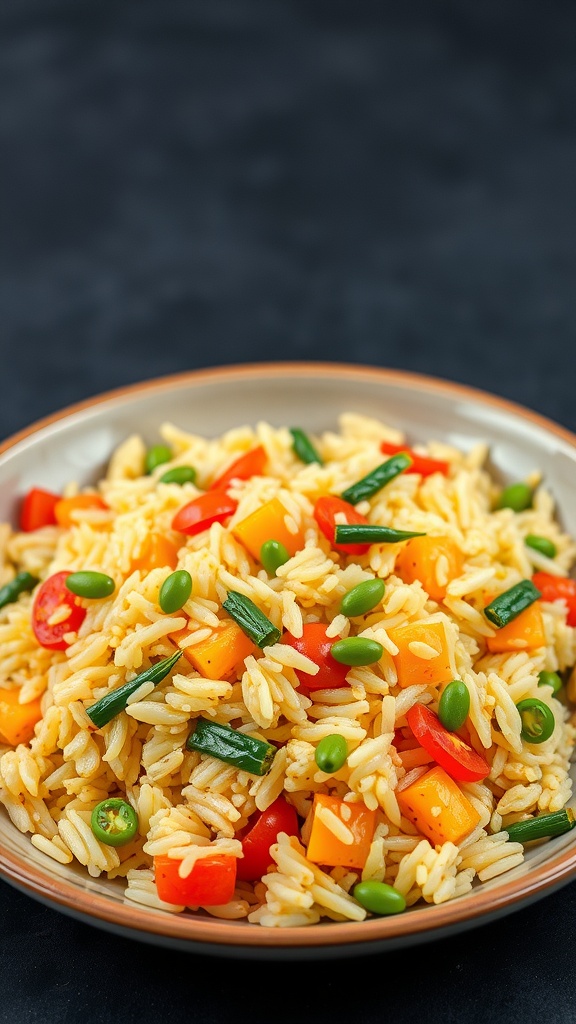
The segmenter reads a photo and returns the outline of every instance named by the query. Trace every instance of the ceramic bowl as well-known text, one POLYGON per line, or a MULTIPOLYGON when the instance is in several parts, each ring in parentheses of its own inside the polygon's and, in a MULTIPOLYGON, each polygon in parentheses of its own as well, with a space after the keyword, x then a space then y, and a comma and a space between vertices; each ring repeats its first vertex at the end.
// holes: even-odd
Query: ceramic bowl
MULTIPOLYGON (((312 433, 337 428, 338 414, 349 409, 383 420, 421 441, 438 438, 466 450, 481 440, 489 444, 491 468, 502 481, 518 479, 541 467, 567 530, 576 536, 576 437, 561 426, 502 398, 445 380, 374 367, 341 364, 280 362, 268 364, 247 364, 172 375, 111 391, 57 412, 12 437, 0 446, 0 521, 13 520, 21 495, 32 485, 58 490, 72 478, 84 485, 99 478, 115 446, 136 431, 150 444, 157 443, 159 425, 168 420, 189 431, 214 437, 235 426, 267 421, 276 426, 299 425, 312 433)), ((452 901, 436 906, 416 906, 397 916, 370 919, 361 923, 324 923, 306 928, 272 929, 200 916, 163 914, 124 900, 122 884, 87 876, 81 868, 59 865, 34 848, 0 811, 0 876, 27 895, 88 924, 145 942, 206 954, 263 959, 306 959, 361 955, 421 943, 488 923, 552 892, 576 877, 576 833, 572 833, 528 850, 524 864, 452 901)))

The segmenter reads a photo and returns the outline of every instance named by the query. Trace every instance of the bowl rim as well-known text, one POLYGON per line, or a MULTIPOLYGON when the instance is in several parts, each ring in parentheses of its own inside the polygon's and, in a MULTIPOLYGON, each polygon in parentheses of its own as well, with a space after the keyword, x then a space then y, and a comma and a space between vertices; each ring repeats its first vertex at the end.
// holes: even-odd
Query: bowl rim
MULTIPOLYGON (((89 891, 84 886, 53 875, 4 847, 0 836, 0 876, 26 894, 80 919, 117 931, 198 950, 198 944, 208 952, 242 947, 254 952, 324 950, 385 948, 424 940, 476 925, 522 906, 571 881, 576 873, 576 848, 566 847, 524 875, 504 881, 495 888, 481 887, 467 895, 465 904, 455 899, 436 906, 414 908, 410 913, 370 919, 360 922, 329 922, 286 929, 247 927, 243 921, 151 911, 148 907, 89 891)), ((291 374, 302 378, 317 374, 325 378, 375 382, 445 395, 500 410, 557 436, 576 450, 576 435, 562 425, 520 403, 468 384, 422 373, 365 364, 338 362, 284 360, 275 362, 234 363, 157 376, 107 390, 64 407, 37 420, 6 438, 0 445, 0 457, 34 435, 73 416, 107 404, 115 404, 173 388, 291 374)))

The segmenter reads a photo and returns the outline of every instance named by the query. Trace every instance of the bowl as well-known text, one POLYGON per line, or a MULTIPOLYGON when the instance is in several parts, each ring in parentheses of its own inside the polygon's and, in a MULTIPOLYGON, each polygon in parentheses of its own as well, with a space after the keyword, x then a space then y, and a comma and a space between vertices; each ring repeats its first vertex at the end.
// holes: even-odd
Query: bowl
MULTIPOLYGON (((161 377, 111 391, 61 410, 11 437, 0 446, 0 521, 14 521, 21 495, 33 485, 59 491, 71 478, 83 485, 97 480, 116 446, 136 431, 154 445, 160 425, 167 420, 186 430, 213 437, 236 426, 266 421, 275 426, 298 424, 311 433, 337 428, 339 414, 350 409, 380 419, 421 441, 439 439, 467 451, 480 441, 489 445, 491 470, 503 481, 522 478, 541 466, 557 503, 563 528, 576 537, 576 437, 558 424, 501 397, 443 379, 371 366, 308 362, 276 362, 227 366, 161 377)), ((422 943, 488 923, 539 899, 571 881, 576 876, 576 839, 573 832, 527 850, 522 865, 446 903, 410 907, 405 913, 358 922, 327 922, 309 927, 267 928, 205 916, 167 914, 123 900, 123 888, 113 881, 88 876, 81 868, 56 863, 34 847, 0 810, 0 876, 17 889, 63 913, 101 929, 157 945, 211 955, 258 959, 305 959, 358 956, 422 943)))

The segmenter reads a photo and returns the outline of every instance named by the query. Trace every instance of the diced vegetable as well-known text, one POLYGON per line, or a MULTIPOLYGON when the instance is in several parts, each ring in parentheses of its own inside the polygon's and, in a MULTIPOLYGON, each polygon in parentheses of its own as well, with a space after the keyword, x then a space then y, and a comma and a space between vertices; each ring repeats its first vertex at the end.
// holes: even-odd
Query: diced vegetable
POLYGON ((419 455, 411 448, 405 445, 395 444, 388 442, 382 442, 380 447, 383 454, 394 455, 403 452, 407 454, 411 459, 411 465, 404 470, 407 473, 419 474, 424 477, 428 476, 436 472, 438 472, 445 476, 449 473, 449 464, 446 460, 435 459, 431 457, 419 455))
POLYGON ((141 673, 132 680, 106 694, 85 711, 96 727, 100 728, 109 722, 118 714, 126 708, 128 698, 144 683, 152 682, 155 686, 165 679, 178 660, 182 655, 182 651, 178 650, 175 654, 156 663, 141 673))
POLYGON ((478 825, 481 819, 480 814, 460 789, 456 782, 450 777, 442 767, 436 766, 423 774, 406 787, 397 789, 396 794, 401 813, 435 846, 450 842, 457 845, 478 825))
POLYGON ((0 609, 11 603, 15 602, 21 594, 32 590, 38 584, 39 579, 26 571, 21 571, 10 581, 0 588, 0 609))
POLYGON ((159 482, 169 484, 173 483, 181 486, 187 483, 194 483, 197 475, 196 471, 192 466, 181 465, 168 470, 159 477, 159 482))
POLYGON ((276 540, 272 539, 263 542, 260 552, 259 558, 262 565, 270 577, 275 576, 278 569, 289 560, 290 556, 289 552, 283 544, 276 540))
POLYGON ((484 609, 485 616, 495 625, 499 628, 506 626, 522 612, 541 597, 541 593, 531 580, 522 580, 493 599, 484 609))
POLYGON ((260 648, 274 644, 281 636, 281 632, 256 605, 251 599, 235 591, 228 591, 227 598, 223 603, 223 607, 252 641, 260 648))
POLYGON ((117 847, 125 845, 134 838, 138 830, 138 816, 132 805, 122 798, 107 798, 96 805, 93 809, 91 815, 91 829, 96 839, 100 842, 110 846, 117 847))
POLYGON ((152 533, 147 535, 138 558, 134 559, 131 564, 131 570, 151 571, 156 568, 162 568, 167 566, 174 569, 178 561, 178 548, 175 544, 162 534, 152 533))
POLYGON ((165 903, 189 907, 222 906, 230 902, 234 895, 238 858, 228 854, 216 854, 198 857, 190 874, 185 878, 180 877, 179 872, 181 861, 171 858, 167 855, 158 855, 153 858, 155 881, 159 898, 165 903))
POLYGON ((533 499, 533 488, 523 482, 519 482, 510 485, 504 488, 501 493, 496 504, 496 508, 500 509, 505 508, 509 508, 516 512, 521 512, 531 507, 533 499))
POLYGON ((328 866, 341 866, 359 869, 364 867, 370 849, 376 822, 375 812, 369 809, 362 803, 349 803, 337 797, 321 793, 316 793, 313 800, 311 825, 306 857, 313 863, 328 866))
MULTIPOLYGON (((204 678, 216 680, 225 680, 234 672, 255 649, 255 645, 234 620, 223 620, 210 636, 196 644, 181 647, 185 657, 204 678)), ((190 634, 187 628, 171 635, 171 640, 179 646, 190 634)))
POLYGON ((167 446, 159 444, 151 447, 147 450, 145 458, 144 469, 146 474, 151 474, 158 466, 170 461, 173 455, 172 450, 167 446))
POLYGON ((45 489, 33 486, 24 497, 21 505, 19 519, 19 529, 24 532, 30 532, 45 526, 56 525, 55 506, 62 496, 45 489))
POLYGON ((172 521, 172 529, 190 536, 196 535, 201 532, 208 529, 215 522, 224 523, 235 511, 238 503, 223 491, 211 490, 193 499, 181 508, 175 515, 172 521))
POLYGON ((54 506, 54 514, 58 525, 68 528, 72 527, 75 523, 75 512, 85 510, 107 510, 108 506, 98 494, 92 493, 82 493, 72 497, 59 499, 54 506))
POLYGON ((341 495, 342 499, 354 505, 373 496, 401 473, 409 468, 412 464, 412 458, 405 452, 400 452, 387 460, 347 489, 341 495))
POLYGON ((442 601, 446 595, 448 583, 462 574, 463 566, 463 555, 454 541, 447 537, 422 535, 409 540, 400 550, 395 562, 395 572, 405 583, 411 584, 418 580, 426 592, 434 601, 442 601))
POLYGON ((21 743, 28 743, 34 735, 34 728, 36 724, 42 717, 41 703, 40 698, 24 704, 19 702, 20 688, 11 689, 3 687, 0 690, 0 743, 5 743, 14 747, 21 743))
POLYGON ((522 724, 521 731, 521 736, 527 743, 539 743, 544 742, 552 736, 555 726, 555 719, 553 711, 548 705, 536 698, 525 698, 515 706, 520 714, 522 724))
POLYGON ((346 685, 346 677, 349 667, 339 662, 332 656, 331 651, 334 639, 326 636, 327 625, 322 623, 305 623, 303 629, 302 636, 298 638, 288 633, 283 634, 282 642, 287 644, 319 666, 319 670, 315 675, 299 670, 295 670, 301 689, 307 691, 338 688, 346 685))
POLYGON ((417 703, 408 710, 406 718, 408 724, 418 742, 451 777, 462 782, 478 782, 487 777, 491 767, 485 759, 455 733, 444 727, 437 714, 425 705, 417 703))
POLYGON ((342 638, 331 645, 331 656, 346 666, 359 666, 372 664, 380 660, 384 652, 382 644, 370 638, 358 636, 342 638))
POLYGON ((225 491, 235 479, 243 481, 263 474, 268 460, 266 452, 263 446, 259 445, 234 460, 231 465, 213 481, 210 487, 210 491, 225 491))
POLYGON ((371 913, 381 916, 385 916, 403 912, 406 907, 406 900, 402 893, 390 885, 376 879, 367 879, 356 883, 351 893, 358 903, 371 913))
POLYGON ((508 834, 509 841, 523 843, 562 835, 576 827, 576 820, 572 808, 566 808, 559 811, 543 814, 507 825, 504 829, 508 834))
POLYGON ((323 461, 320 456, 317 450, 306 433, 301 428, 289 428, 293 438, 293 449, 295 453, 302 462, 306 464, 318 463, 319 465, 323 465, 323 461))
POLYGON ((262 505, 244 519, 235 524, 232 531, 237 540, 241 542, 255 559, 259 560, 263 543, 271 539, 283 545, 291 557, 304 546, 304 538, 301 530, 292 533, 286 524, 287 510, 279 498, 275 497, 262 505))
POLYGON ((532 577, 532 581, 536 588, 540 591, 543 601, 548 602, 562 601, 566 604, 567 614, 566 621, 569 626, 576 626, 576 580, 566 577, 561 577, 543 572, 537 572, 532 577))
POLYGON ((390 628, 388 632, 389 637, 398 649, 398 654, 393 656, 400 687, 406 687, 413 684, 436 685, 450 680, 453 676, 445 628, 443 622, 429 622, 423 621, 390 628), (420 655, 425 653, 426 657, 420 655))
POLYGON ((188 749, 209 755, 254 775, 263 776, 269 771, 277 751, 275 746, 258 738, 225 725, 200 717, 196 721, 194 731, 189 735, 186 745, 188 749))
POLYGON ((342 768, 346 761, 348 754, 348 745, 345 738, 341 734, 335 733, 323 737, 318 744, 315 751, 315 762, 318 768, 326 774, 333 774, 342 768))
POLYGON ((113 579, 106 574, 94 571, 85 570, 70 573, 67 577, 65 583, 67 589, 77 596, 94 599, 109 597, 115 591, 115 583, 113 579))
POLYGON ((270 854, 270 846, 277 841, 278 833, 282 832, 290 836, 299 836, 300 832, 297 812, 284 796, 280 794, 266 810, 255 813, 249 820, 246 829, 236 835, 242 842, 243 857, 238 860, 237 879, 248 881, 255 881, 263 877, 274 862, 270 854))
POLYGON ((66 569, 47 578, 36 591, 32 608, 31 621, 32 629, 39 644, 46 649, 55 650, 64 650, 70 645, 64 638, 67 633, 76 633, 82 624, 86 615, 86 610, 78 604, 75 597, 65 585, 70 573, 66 569))
POLYGON ((361 514, 351 504, 336 496, 329 495, 320 497, 315 504, 313 514, 320 530, 335 550, 347 555, 360 555, 369 550, 369 543, 362 543, 340 544, 335 542, 335 535, 337 519, 343 518, 347 524, 367 524, 368 520, 361 514))
POLYGON ((169 615, 181 609, 190 597, 192 590, 192 578, 189 572, 184 569, 173 571, 165 580, 160 587, 159 596, 159 604, 162 610, 169 615))
POLYGON ((466 684, 461 680, 456 679, 448 683, 441 693, 438 708, 438 716, 443 726, 450 731, 455 731, 462 727, 468 715, 470 707, 470 695, 466 684))
POLYGON ((495 635, 486 638, 487 649, 492 653, 504 653, 515 650, 532 650, 543 646, 547 643, 540 604, 536 601, 505 626, 499 629, 495 635))
POLYGON ((548 538, 541 536, 532 534, 528 534, 524 539, 525 545, 534 550, 540 553, 549 559, 553 559, 557 553, 556 545, 548 538))
POLYGON ((340 603, 340 612, 350 618, 363 615, 378 605, 384 596, 385 590, 385 583, 380 577, 363 581, 344 594, 340 603))
POLYGON ((370 545, 376 543, 398 543, 416 537, 424 536, 420 532, 399 530, 375 524, 336 524, 335 529, 335 547, 356 542, 370 545))
POLYGON ((538 686, 550 686, 554 695, 562 688, 563 684, 562 678, 560 676, 557 672, 543 670, 539 672, 538 679, 538 686))

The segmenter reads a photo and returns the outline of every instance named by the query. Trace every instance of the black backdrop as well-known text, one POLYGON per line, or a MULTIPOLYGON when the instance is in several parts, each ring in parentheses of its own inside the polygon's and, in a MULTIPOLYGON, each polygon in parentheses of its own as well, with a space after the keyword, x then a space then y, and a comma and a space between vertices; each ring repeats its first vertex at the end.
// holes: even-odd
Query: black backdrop
MULTIPOLYGON (((474 385, 525 404, 575 431, 574 375, 576 236, 576 7, 558 0, 386 4, 378 0, 189 0, 3 0, 0 10, 0 344, 5 366, 0 432, 3 437, 64 405, 123 384, 203 366, 271 359, 346 361, 415 370, 474 385)), ((331 1020, 468 1021, 574 1021, 573 983, 576 883, 497 923, 409 951, 313 965, 259 964, 162 951, 81 925, 0 883, 0 1021, 57 1024, 157 1021, 189 1022, 331 1020)))

